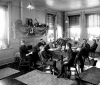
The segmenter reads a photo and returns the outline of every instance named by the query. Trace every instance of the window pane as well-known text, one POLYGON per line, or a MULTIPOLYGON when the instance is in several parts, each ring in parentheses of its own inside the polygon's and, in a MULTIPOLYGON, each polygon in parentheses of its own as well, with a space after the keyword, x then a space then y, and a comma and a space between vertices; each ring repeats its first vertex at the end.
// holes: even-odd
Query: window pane
POLYGON ((53 14, 47 13, 47 24, 49 27, 47 35, 47 41, 49 42, 54 40, 54 34, 55 22, 55 15, 53 14))
POLYGON ((81 32, 79 20, 80 16, 79 15, 75 15, 73 16, 69 16, 69 24, 70 34, 70 38, 74 40, 78 40, 80 38, 80 34, 81 32))
POLYGON ((7 30, 8 26, 7 28, 7 7, 5 6, 0 6, 0 49, 6 49, 8 44, 7 30))
POLYGON ((96 39, 94 38, 99 38, 100 34, 100 15, 98 14, 87 14, 86 16, 86 20, 87 24, 86 22, 88 35, 89 40, 96 39))

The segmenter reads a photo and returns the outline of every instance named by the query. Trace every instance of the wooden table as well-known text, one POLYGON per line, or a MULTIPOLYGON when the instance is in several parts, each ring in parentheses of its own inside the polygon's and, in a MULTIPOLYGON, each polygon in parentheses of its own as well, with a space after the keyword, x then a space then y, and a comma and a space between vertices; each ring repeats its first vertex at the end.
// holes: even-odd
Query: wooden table
POLYGON ((57 60, 61 59, 61 56, 63 56, 63 58, 67 57, 67 52, 61 51, 56 51, 58 50, 54 51, 51 51, 52 55, 53 60, 54 59, 59 59, 57 60))
MULTIPOLYGON (((56 50, 56 48, 52 48, 54 49, 50 49, 50 50, 52 54, 52 58, 57 59, 61 59, 61 56, 63 56, 63 58, 67 58, 68 54, 67 56, 67 52, 59 50, 56 50)), ((79 53, 80 48, 72 48, 73 52, 77 53, 78 51, 79 53)))

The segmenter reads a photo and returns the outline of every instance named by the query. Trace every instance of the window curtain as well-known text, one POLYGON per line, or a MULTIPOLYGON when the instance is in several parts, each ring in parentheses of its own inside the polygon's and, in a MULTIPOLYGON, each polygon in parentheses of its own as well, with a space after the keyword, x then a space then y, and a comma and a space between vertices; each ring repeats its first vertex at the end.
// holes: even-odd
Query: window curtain
POLYGON ((1 5, 0 6, 0 49, 6 49, 8 45, 8 37, 7 37, 8 35, 7 30, 8 32, 7 27, 8 29, 7 25, 8 27, 7 21, 8 23, 7 18, 7 8, 9 7, 1 5))
POLYGON ((98 39, 100 35, 100 14, 86 14, 86 24, 88 36, 89 40, 96 39, 98 39))
POLYGON ((70 31, 69 29, 70 34, 69 32, 70 35, 69 35, 71 39, 76 40, 78 40, 80 37, 81 30, 80 27, 80 15, 74 15, 72 16, 68 16, 69 20, 69 27, 70 31))
POLYGON ((46 17, 47 21, 46 19, 47 22, 46 22, 49 27, 47 35, 47 41, 50 42, 54 40, 54 35, 55 23, 55 19, 56 15, 54 14, 47 13, 47 19, 46 17))

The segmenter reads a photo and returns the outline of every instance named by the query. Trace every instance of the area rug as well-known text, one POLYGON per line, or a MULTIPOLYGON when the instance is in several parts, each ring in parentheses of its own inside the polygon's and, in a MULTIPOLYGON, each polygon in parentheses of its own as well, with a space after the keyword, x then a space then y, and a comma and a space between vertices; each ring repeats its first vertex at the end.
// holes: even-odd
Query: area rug
POLYGON ((70 84, 74 83, 74 81, 67 79, 66 80, 62 78, 57 78, 55 77, 57 76, 46 73, 36 70, 33 71, 18 77, 16 79, 26 84, 31 85, 72 85, 70 84))
POLYGON ((100 82, 100 68, 93 67, 81 73, 80 76, 81 80, 85 80, 83 81, 89 82, 93 84, 98 85, 100 82))
POLYGON ((4 78, 12 75, 19 72, 18 70, 13 69, 9 67, 2 69, 0 69, 0 79, 3 79, 4 78))

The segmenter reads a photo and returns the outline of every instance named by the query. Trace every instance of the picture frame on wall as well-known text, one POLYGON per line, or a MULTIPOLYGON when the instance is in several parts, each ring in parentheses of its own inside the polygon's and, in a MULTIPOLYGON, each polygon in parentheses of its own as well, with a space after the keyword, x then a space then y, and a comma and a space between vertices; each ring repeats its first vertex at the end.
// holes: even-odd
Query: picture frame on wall
POLYGON ((29 26, 33 27, 33 19, 29 18, 26 18, 26 25, 29 26))

